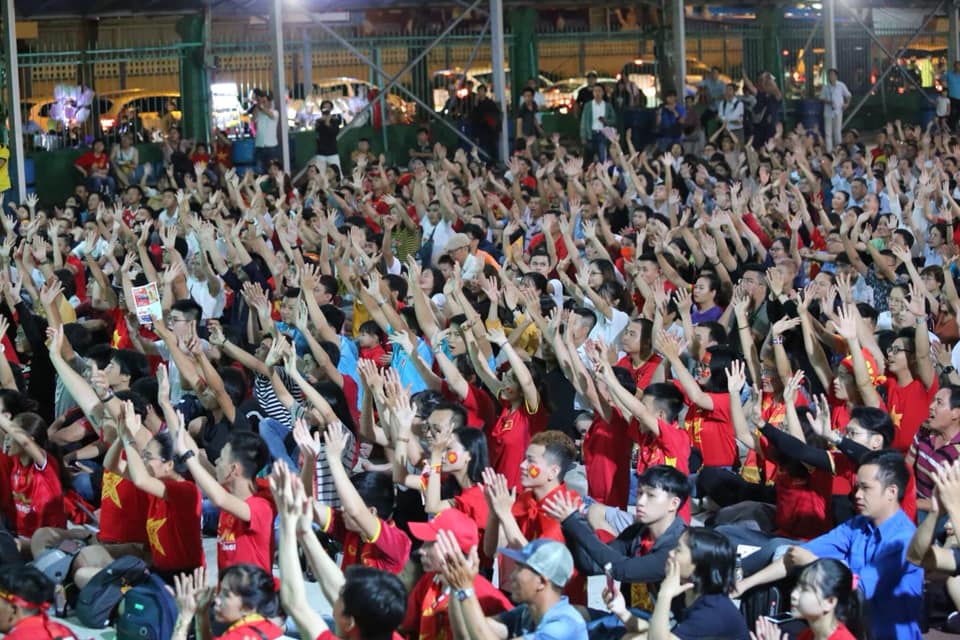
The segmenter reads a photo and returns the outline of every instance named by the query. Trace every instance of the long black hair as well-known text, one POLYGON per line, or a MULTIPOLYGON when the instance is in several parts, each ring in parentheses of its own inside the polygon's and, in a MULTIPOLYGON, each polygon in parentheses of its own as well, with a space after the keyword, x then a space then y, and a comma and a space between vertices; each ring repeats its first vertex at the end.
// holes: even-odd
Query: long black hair
POLYGON ((685 535, 694 569, 691 579, 699 595, 718 594, 728 594, 733 590, 735 571, 735 551, 729 540, 714 530, 694 527, 687 529, 685 535))
POLYGON ((864 592, 854 584, 854 575, 845 563, 839 560, 827 558, 821 558, 806 566, 798 579, 797 588, 807 587, 814 591, 819 591, 823 598, 836 598, 837 602, 835 613, 837 619, 844 624, 853 636, 859 640, 868 640, 870 636, 870 628, 865 619, 865 605, 864 592))

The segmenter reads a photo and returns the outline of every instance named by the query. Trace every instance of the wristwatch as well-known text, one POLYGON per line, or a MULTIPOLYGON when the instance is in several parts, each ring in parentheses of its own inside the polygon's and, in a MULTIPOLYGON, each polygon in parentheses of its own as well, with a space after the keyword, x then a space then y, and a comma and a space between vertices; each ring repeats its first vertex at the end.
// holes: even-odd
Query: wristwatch
POLYGON ((470 588, 457 590, 453 593, 458 602, 462 602, 469 598, 474 597, 475 593, 474 589, 472 587, 470 588))
POLYGON ((175 458, 175 462, 182 465, 188 460, 196 455, 196 451, 192 450, 189 450, 178 456, 175 458))

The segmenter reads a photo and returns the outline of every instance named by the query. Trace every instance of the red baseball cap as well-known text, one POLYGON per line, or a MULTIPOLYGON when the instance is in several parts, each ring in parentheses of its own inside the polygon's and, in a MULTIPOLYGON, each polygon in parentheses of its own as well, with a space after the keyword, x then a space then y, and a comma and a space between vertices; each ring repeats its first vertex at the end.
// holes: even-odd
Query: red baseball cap
POLYGON ((476 522, 459 510, 452 508, 447 508, 429 522, 408 522, 411 535, 424 542, 434 542, 439 531, 444 530, 452 532, 457 539, 461 549, 466 553, 473 547, 479 545, 479 532, 476 522))

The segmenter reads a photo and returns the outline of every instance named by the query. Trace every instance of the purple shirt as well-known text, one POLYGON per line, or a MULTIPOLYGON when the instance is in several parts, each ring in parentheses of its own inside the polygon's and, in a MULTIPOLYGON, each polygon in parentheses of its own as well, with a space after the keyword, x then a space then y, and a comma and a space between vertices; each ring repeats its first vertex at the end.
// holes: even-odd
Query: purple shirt
POLYGON ((718 321, 722 315, 723 309, 716 305, 701 313, 694 305, 691 315, 691 320, 693 325, 697 325, 705 323, 718 321))

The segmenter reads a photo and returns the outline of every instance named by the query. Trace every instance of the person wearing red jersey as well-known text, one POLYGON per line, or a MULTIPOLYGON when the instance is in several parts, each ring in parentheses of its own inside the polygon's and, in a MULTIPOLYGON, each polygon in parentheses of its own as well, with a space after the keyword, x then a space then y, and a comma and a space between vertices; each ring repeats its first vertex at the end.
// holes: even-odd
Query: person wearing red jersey
MULTIPOLYGON (((639 476, 648 468, 658 465, 665 465, 676 468, 686 476, 689 472, 689 461, 691 449, 689 435, 679 428, 677 421, 684 405, 682 393, 672 383, 656 383, 649 386, 643 391, 640 399, 619 381, 608 359, 602 357, 597 359, 595 369, 609 390, 612 402, 629 421, 626 433, 629 438, 639 446, 636 472, 639 476)), ((616 535, 633 522, 633 517, 622 509, 602 503, 589 506, 588 517, 593 528, 606 530, 616 535)), ((679 514, 685 522, 689 523, 691 515, 689 501, 685 499, 680 507, 679 514)))
POLYGON ((502 329, 492 329, 487 332, 488 340, 499 347, 507 356, 510 366, 500 379, 491 369, 485 358, 480 353, 476 340, 471 332, 465 332, 468 351, 475 370, 486 385, 500 399, 502 410, 499 418, 492 430, 487 433, 492 468, 498 473, 506 477, 508 486, 512 488, 521 483, 521 463, 531 437, 545 429, 547 411, 541 399, 538 381, 508 340, 502 329))
POLYGON ((66 520, 59 466, 55 458, 46 451, 47 437, 47 424, 38 414, 27 412, 10 419, 6 414, 0 413, 0 431, 4 435, 3 448, 10 461, 10 486, 14 510, 13 525, 17 535, 18 543, 24 551, 28 550, 30 539, 40 527, 66 527, 66 520))
POLYGON ((626 369, 634 380, 637 389, 643 390, 652 384, 663 382, 665 378, 665 372, 662 357, 654 352, 652 346, 653 323, 646 319, 634 317, 620 335, 620 344, 624 354, 614 365, 626 369))
MULTIPOLYGON (((611 403, 607 383, 596 384, 588 373, 578 350, 574 346, 570 330, 561 333, 554 333, 553 346, 559 364, 572 382, 579 397, 586 398, 594 412, 591 423, 584 436, 581 448, 586 472, 588 497, 598 502, 625 509, 629 496, 632 443, 627 435, 628 425, 622 414, 611 403)), ((597 367, 607 355, 606 347, 598 343, 588 343, 583 351, 597 367)), ((631 395, 636 391, 634 381, 627 370, 613 367, 612 373, 618 384, 626 386, 631 395)))
POLYGON ((46 613, 53 602, 55 595, 55 585, 38 569, 25 565, 8 565, 0 568, 0 631, 7 640, 76 640, 74 633, 67 627, 51 620, 46 613))
POLYGON ((700 453, 703 467, 734 467, 737 463, 737 446, 732 427, 730 397, 726 390, 727 382, 725 370, 736 357, 733 351, 724 347, 714 346, 706 350, 697 366, 697 379, 690 373, 681 358, 681 342, 677 337, 662 330, 656 340, 656 348, 668 361, 674 372, 679 388, 685 393, 688 410, 684 426, 691 440, 692 447, 700 453))
POLYGON ((169 584, 173 583, 174 577, 182 573, 189 573, 205 564, 201 536, 201 493, 194 483, 184 479, 174 470, 174 451, 172 435, 167 431, 155 435, 141 452, 137 442, 138 433, 143 429, 140 417, 135 414, 131 403, 126 402, 123 412, 121 437, 127 460, 126 473, 136 486, 148 495, 148 509, 146 526, 152 561, 152 570, 169 584))
POLYGON ((300 480, 283 463, 275 463, 270 479, 270 485, 280 517, 280 536, 278 541, 281 599, 284 609, 296 624, 303 640, 397 640, 401 637, 394 632, 404 620, 407 606, 407 593, 399 579, 389 572, 366 566, 351 566, 343 573, 324 550, 312 529, 314 511, 318 511, 307 497, 300 480), (338 635, 334 634, 322 617, 309 605, 297 548, 301 546, 324 596, 332 605, 332 615, 338 635))
POLYGON ((284 634, 283 629, 272 620, 280 614, 277 586, 272 574, 255 565, 241 563, 233 565, 222 571, 218 589, 208 585, 205 568, 200 567, 191 574, 185 574, 175 578, 175 595, 178 611, 178 617, 170 640, 187 640, 191 622, 196 619, 196 640, 210 640, 214 637, 211 629, 209 611, 212 604, 214 619, 218 624, 227 626, 225 632, 217 636, 215 640, 274 640, 284 634))
MULTIPOLYGON (((336 528, 343 536, 344 549, 342 563, 344 569, 357 564, 385 570, 399 575, 408 562, 412 545, 408 536, 390 521, 395 505, 393 481, 390 476, 376 472, 364 472, 351 477, 342 462, 342 454, 346 446, 348 437, 339 424, 329 425, 324 434, 324 442, 330 470, 342 507, 338 513, 328 507, 323 507, 320 522, 323 532, 329 532, 336 528)), ((315 447, 319 450, 319 437, 315 436, 315 447)))
POLYGON ((451 432, 440 433, 431 443, 430 456, 430 473, 427 479, 424 494, 424 507, 427 514, 435 516, 451 509, 461 512, 475 523, 482 539, 488 518, 488 506, 483 493, 483 472, 488 466, 486 437, 483 432, 471 427, 462 427, 451 432), (453 479, 459 489, 459 493, 451 499, 442 499, 441 493, 444 477, 453 479))
MULTIPOLYGON (((929 416, 929 407, 939 388, 938 380, 930 353, 930 340, 927 325, 926 298, 911 284, 911 296, 906 310, 913 315, 916 322, 914 329, 903 329, 887 350, 887 370, 890 374, 886 383, 887 407, 897 429, 892 447, 904 453, 908 451, 919 428, 929 416)), ((928 499, 922 499, 918 505, 921 510, 929 509, 928 499)))
MULTIPOLYGON (((453 596, 451 588, 442 579, 442 559, 438 554, 435 543, 440 531, 448 531, 454 535, 463 553, 467 554, 480 543, 479 532, 475 522, 460 511, 448 509, 428 523, 410 522, 411 535, 424 542, 419 551, 422 562, 424 573, 412 589, 409 596, 406 617, 402 626, 406 636, 412 640, 429 640, 454 637, 448 607, 453 596)), ((474 583, 475 592, 485 616, 496 615, 513 608, 509 599, 485 578, 478 576, 474 583)))
POLYGON ((212 473, 208 469, 209 464, 199 458, 197 446, 185 429, 178 429, 175 441, 175 452, 186 464, 187 469, 201 490, 220 512, 217 542, 217 566, 220 573, 235 564, 249 564, 259 567, 268 573, 272 573, 273 557, 273 524, 275 512, 272 502, 256 485, 256 474, 269 462, 269 453, 263 440, 254 432, 238 431, 230 434, 212 473))
MULTIPOLYGON (((569 490, 563 482, 565 474, 573 467, 577 452, 575 443, 560 431, 545 431, 532 438, 520 467, 520 484, 522 491, 517 495, 511 492, 507 478, 491 469, 484 470, 484 483, 489 504, 489 511, 482 551, 487 558, 495 558, 498 548, 522 549, 528 542, 540 538, 563 541, 564 537, 559 523, 543 509, 547 501, 560 493, 569 494, 570 499, 579 501, 579 496, 569 490)), ((575 577, 568 586, 569 592, 579 599, 582 595, 578 590, 585 585, 575 577)), ((508 576, 510 567, 501 566, 500 576, 508 576)))

